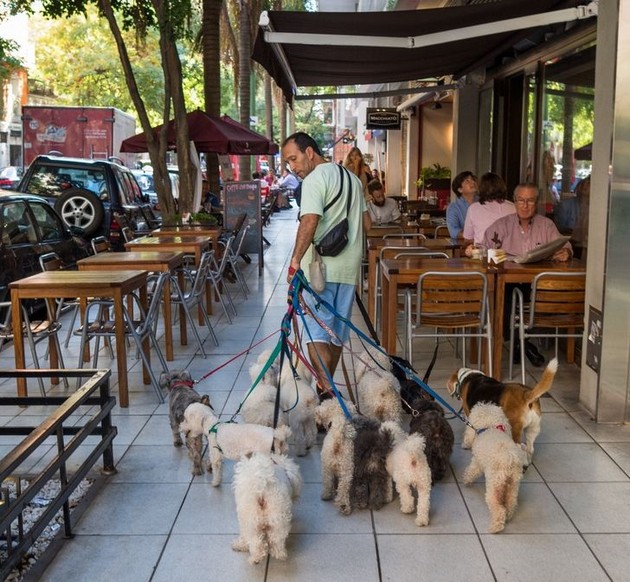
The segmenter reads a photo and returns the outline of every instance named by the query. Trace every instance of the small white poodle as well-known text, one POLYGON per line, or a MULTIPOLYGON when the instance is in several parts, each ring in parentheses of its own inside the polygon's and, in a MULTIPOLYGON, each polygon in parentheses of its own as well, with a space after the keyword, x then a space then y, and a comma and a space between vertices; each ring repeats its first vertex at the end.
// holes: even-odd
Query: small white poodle
POLYGON ((485 499, 490 512, 489 533, 496 533, 503 530, 506 522, 512 517, 517 506, 518 494, 524 466, 528 463, 527 454, 523 447, 513 441, 511 427, 507 418, 501 407, 487 403, 479 403, 472 408, 468 419, 476 431, 472 446, 472 459, 463 476, 464 484, 470 484, 483 473, 486 481, 485 499))
POLYGON ((292 503, 300 494, 302 483, 298 465, 286 455, 254 453, 250 458, 243 458, 236 464, 233 484, 240 534, 231 547, 237 551, 250 551, 249 563, 258 563, 268 555, 280 560, 285 560, 287 556, 286 541, 291 529, 292 511, 292 503))
POLYGON ((357 382, 356 391, 357 406, 361 414, 381 422, 388 421, 401 422, 402 414, 402 407, 400 399, 400 384, 391 371, 391 362, 388 356, 373 348, 357 355, 354 365, 356 382, 357 382))
MULTIPOLYGON (((328 399, 321 403, 315 410, 315 418, 318 425, 328 431, 322 443, 321 456, 322 488, 321 500, 335 499, 336 506, 343 514, 348 515, 352 512, 351 496, 354 468, 354 439, 356 435, 356 429, 346 418, 338 402, 334 399, 328 399)), ((357 411, 351 403, 345 402, 351 415, 357 411)))
MULTIPOLYGON (((277 425, 288 425, 291 429, 296 456, 304 456, 316 441, 317 429, 314 417, 314 411, 318 401, 316 393, 307 380, 303 379, 301 375, 294 377, 291 367, 285 364, 280 375, 280 399, 277 425)), ((246 422, 269 426, 273 426, 278 386, 277 370, 272 373, 272 366, 244 402, 241 408, 241 414, 246 422)), ((252 365, 250 373, 254 381, 258 376, 268 356, 262 363, 258 362, 252 365)))
MULTIPOLYGON (((425 438, 420 433, 408 434, 395 422, 389 421, 382 423, 381 430, 389 430, 394 437, 394 447, 387 457, 386 462, 387 471, 395 484, 400 500, 401 513, 413 513, 415 507, 414 490, 417 494, 418 499, 415 523, 418 526, 425 526, 429 524, 430 498, 432 480, 431 471, 424 452, 425 446, 425 438)), ((390 490, 387 501, 392 501, 393 495, 390 482, 390 490)))
MULTIPOLYGON (((288 438, 290 434, 290 427, 282 426, 275 429, 269 427, 253 424, 238 424, 230 422, 221 422, 211 409, 200 403, 195 403, 188 406, 184 414, 184 419, 179 429, 191 438, 200 435, 205 435, 208 440, 208 452, 209 456, 208 471, 213 472, 212 486, 220 485, 222 478, 222 459, 238 460, 243 456, 248 456, 255 452, 270 454, 273 446, 273 452, 283 454, 288 453, 288 438)), ((201 455, 201 451, 194 451, 194 454, 201 455)))

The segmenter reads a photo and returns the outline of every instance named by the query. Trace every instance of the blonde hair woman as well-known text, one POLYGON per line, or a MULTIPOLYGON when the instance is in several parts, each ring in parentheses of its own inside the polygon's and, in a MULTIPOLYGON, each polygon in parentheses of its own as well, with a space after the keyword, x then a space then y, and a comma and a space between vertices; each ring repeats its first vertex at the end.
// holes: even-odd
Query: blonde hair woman
POLYGON ((366 197, 368 196, 367 187, 368 182, 372 180, 371 170, 364 160, 363 155, 359 148, 355 146, 347 154, 343 164, 346 168, 359 177, 363 186, 364 194, 366 197))

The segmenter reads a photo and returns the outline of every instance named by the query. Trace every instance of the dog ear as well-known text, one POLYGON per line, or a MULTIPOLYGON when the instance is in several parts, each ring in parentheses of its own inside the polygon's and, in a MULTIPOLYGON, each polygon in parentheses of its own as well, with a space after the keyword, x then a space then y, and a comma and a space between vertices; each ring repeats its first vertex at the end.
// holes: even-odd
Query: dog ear
POLYGON ((210 401, 209 395, 205 394, 204 394, 202 395, 201 396, 200 403, 201 403, 207 406, 212 410, 214 410, 214 409, 210 401))
POLYGON ((189 382, 192 380, 190 373, 186 370, 181 370, 183 371, 179 371, 179 377, 182 381, 189 382))
POLYGON ((159 379, 158 383, 160 388, 162 389, 171 387, 170 386, 172 377, 170 373, 164 372, 162 372, 159 379))

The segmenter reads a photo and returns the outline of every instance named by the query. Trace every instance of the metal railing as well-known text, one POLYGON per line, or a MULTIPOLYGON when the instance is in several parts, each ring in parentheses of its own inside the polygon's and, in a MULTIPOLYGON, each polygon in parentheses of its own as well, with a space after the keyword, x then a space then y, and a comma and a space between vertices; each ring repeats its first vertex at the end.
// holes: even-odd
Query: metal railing
POLYGON ((19 562, 61 509, 63 516, 64 537, 72 537, 69 497, 102 456, 104 474, 115 474, 112 442, 118 431, 111 423, 111 412, 116 402, 110 391, 111 370, 0 370, 0 381, 5 378, 66 378, 88 377, 84 384, 69 397, 0 397, 0 415, 5 406, 58 406, 39 426, 0 426, 0 436, 25 435, 24 439, 0 460, 0 538, 6 543, 6 553, 0 555, 0 579, 4 579, 19 562), (39 516, 25 527, 24 511, 50 480, 57 478, 61 481, 59 491, 39 516), (51 445, 51 437, 56 442, 56 453, 41 470, 35 471, 33 467, 51 445), (77 449, 83 444, 82 455, 86 445, 93 448, 75 470, 68 471, 68 463, 77 459, 77 449), (5 485, 11 480, 16 480, 15 494, 11 494, 5 485), (90 435, 100 435, 100 440, 93 445, 85 442, 90 435), (29 482, 22 491, 21 478, 29 482), (83 415, 77 424, 79 413, 83 415))

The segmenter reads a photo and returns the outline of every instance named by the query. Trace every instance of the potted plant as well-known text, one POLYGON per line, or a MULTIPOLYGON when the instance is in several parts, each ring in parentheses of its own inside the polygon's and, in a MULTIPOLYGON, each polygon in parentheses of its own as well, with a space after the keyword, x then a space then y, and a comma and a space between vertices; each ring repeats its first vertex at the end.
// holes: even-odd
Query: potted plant
POLYGON ((443 166, 438 163, 434 163, 433 165, 421 168, 418 179, 416 183, 419 189, 423 190, 429 188, 433 190, 450 189, 450 182, 451 172, 450 168, 443 166))

